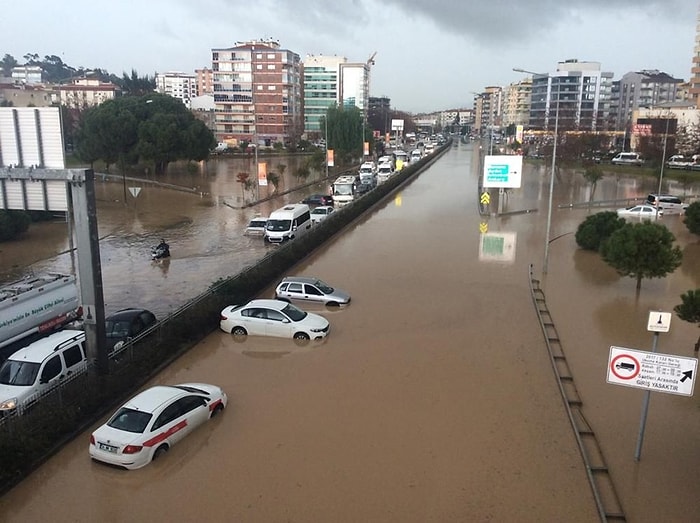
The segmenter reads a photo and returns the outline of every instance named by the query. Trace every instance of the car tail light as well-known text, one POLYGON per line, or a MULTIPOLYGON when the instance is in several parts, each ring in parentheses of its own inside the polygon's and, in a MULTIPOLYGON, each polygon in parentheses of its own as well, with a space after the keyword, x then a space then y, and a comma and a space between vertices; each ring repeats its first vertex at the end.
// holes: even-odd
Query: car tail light
POLYGON ((91 445, 95 445, 95 439, 93 434, 91 434, 90 437, 90 443, 91 445))
POLYGON ((222 314, 221 316, 220 314, 220 321, 224 321, 227 320, 227 317, 222 314))
POLYGON ((122 453, 125 454, 134 454, 139 452, 142 450, 142 446, 134 445, 128 445, 123 449, 122 453))

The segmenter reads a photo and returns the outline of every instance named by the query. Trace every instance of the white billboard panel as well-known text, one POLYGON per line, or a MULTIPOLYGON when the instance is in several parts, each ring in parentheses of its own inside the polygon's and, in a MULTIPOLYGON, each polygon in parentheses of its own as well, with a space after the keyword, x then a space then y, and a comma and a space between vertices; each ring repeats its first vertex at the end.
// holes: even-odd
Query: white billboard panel
POLYGON ((7 167, 11 166, 29 168, 33 166, 44 169, 65 169, 63 139, 61 129, 60 111, 59 107, 2 107, 0 111, 0 167, 7 167))
POLYGON ((483 188, 520 188, 522 177, 522 155, 486 155, 484 163, 483 184, 483 188))
POLYGON ((392 119, 391 122, 391 129, 395 131, 403 131, 404 127, 404 120, 402 119, 392 119))

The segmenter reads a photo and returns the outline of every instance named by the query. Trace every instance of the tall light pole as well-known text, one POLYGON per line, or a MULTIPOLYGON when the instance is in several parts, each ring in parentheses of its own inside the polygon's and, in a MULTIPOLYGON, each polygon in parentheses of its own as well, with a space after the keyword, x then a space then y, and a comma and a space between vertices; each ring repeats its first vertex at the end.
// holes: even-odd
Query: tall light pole
MULTIPOLYGON (((548 270, 549 246, 551 241, 550 237, 551 233, 551 225, 553 201, 554 182, 556 162, 556 156, 558 136, 558 128, 559 106, 560 94, 558 85, 557 90, 555 116, 554 137, 553 135, 554 142, 553 147, 550 180, 548 203, 547 223, 546 227, 545 248, 542 274, 546 274, 548 270)), ((513 68, 513 71, 527 74, 538 75, 542 74, 518 68, 513 68)), ((551 93, 554 93, 553 87, 555 87, 551 81, 551 93)))
MULTIPOLYGON (((662 161, 661 163, 659 181, 657 195, 662 195, 662 182, 663 178, 666 155, 667 139, 669 131, 670 115, 667 115, 666 120, 666 127, 664 136, 662 156, 662 161)), ((659 211, 660 197, 657 197, 656 202, 656 210, 657 216, 659 211)))

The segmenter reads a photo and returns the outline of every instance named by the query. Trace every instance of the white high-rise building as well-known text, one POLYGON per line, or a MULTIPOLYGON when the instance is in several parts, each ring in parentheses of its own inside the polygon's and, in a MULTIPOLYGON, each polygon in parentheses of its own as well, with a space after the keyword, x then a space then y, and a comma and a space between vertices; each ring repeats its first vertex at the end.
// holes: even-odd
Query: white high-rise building
POLYGON ((196 75, 179 72, 168 72, 164 73, 156 73, 155 77, 156 89, 157 92, 168 95, 181 100, 188 109, 191 108, 191 100, 197 96, 197 79, 196 75))

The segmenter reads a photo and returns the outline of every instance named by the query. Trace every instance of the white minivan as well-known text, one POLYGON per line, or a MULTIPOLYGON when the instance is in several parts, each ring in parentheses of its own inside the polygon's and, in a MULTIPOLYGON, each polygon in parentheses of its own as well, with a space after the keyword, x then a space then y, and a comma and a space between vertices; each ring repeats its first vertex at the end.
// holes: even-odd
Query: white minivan
POLYGON ((266 240, 272 243, 280 243, 286 240, 293 239, 304 234, 310 230, 312 225, 310 211, 310 207, 305 204, 289 204, 271 213, 267 221, 264 236, 266 240))
POLYGON ((631 165, 640 166, 644 164, 644 161, 638 153, 630 152, 623 152, 618 154, 612 158, 611 163, 614 165, 631 165))
POLYGON ((20 414, 50 389, 78 374, 84 373, 87 369, 87 361, 85 344, 85 332, 77 330, 63 330, 36 341, 11 355, 0 368, 0 417, 16 412, 20 414))

